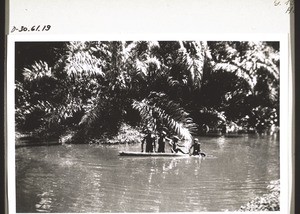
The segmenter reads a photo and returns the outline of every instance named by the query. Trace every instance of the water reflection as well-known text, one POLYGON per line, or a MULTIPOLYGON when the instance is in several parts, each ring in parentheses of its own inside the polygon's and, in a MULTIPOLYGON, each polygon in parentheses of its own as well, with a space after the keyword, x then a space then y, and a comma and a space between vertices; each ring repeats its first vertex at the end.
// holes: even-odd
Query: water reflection
POLYGON ((142 158, 118 157, 118 150, 139 151, 141 145, 108 146, 73 145, 69 147, 60 146, 44 147, 32 147, 20 148, 16 149, 17 175, 17 212, 173 212, 177 211, 186 212, 235 210, 255 196, 265 193, 268 182, 279 178, 279 142, 264 136, 243 136, 238 138, 201 138, 202 149, 209 154, 206 159, 192 158, 142 158))

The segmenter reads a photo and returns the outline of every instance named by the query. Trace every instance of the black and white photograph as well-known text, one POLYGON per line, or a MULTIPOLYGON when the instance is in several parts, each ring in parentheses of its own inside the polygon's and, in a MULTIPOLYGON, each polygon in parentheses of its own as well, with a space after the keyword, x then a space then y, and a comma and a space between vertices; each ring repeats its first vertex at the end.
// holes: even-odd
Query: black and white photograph
POLYGON ((170 1, 148 0, 80 0, 64 1, 8 0, 7 9, 5 60, 6 68, 4 75, 4 117, 5 192, 6 214, 31 213, 181 213, 221 214, 225 213, 294 214, 295 163, 294 96, 295 90, 294 45, 294 0, 233 0, 229 2, 221 0, 176 0, 170 1))
POLYGON ((106 40, 14 41, 14 109, 14 142, 15 194, 15 208, 17 213, 109 213, 198 212, 229 212, 280 211, 281 175, 282 134, 281 107, 282 43, 278 40, 131 40, 106 40))

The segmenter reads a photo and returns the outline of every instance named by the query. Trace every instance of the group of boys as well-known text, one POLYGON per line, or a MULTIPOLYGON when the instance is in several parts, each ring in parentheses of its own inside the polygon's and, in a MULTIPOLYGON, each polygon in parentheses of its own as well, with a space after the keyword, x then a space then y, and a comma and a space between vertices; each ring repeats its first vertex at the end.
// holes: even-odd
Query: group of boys
MULTIPOLYGON (((200 149, 201 144, 197 138, 194 138, 193 144, 190 148, 188 153, 184 152, 181 148, 178 147, 183 147, 178 144, 179 139, 180 140, 178 136, 174 136, 172 139, 168 138, 165 131, 161 131, 159 137, 157 141, 158 145, 157 153, 165 153, 165 145, 167 141, 171 146, 171 152, 173 153, 177 153, 179 152, 185 154, 190 154, 191 149, 193 148, 193 153, 192 151, 191 155, 200 155, 201 153, 201 147, 200 149)), ((143 153, 144 151, 144 144, 146 144, 146 152, 156 152, 156 136, 148 130, 148 131, 142 142, 141 149, 143 153)))

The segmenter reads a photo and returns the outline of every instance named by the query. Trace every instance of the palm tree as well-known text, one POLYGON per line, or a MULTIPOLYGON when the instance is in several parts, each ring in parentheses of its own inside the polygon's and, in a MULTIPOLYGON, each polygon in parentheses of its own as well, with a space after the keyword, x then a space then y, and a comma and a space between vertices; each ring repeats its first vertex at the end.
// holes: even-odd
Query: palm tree
POLYGON ((246 119, 249 126, 256 126, 259 122, 252 122, 252 117, 258 118, 261 124, 267 120, 257 113, 263 107, 268 114, 278 108, 279 72, 279 53, 266 43, 240 42, 214 42, 186 41, 116 41, 98 42, 72 42, 66 43, 61 51, 59 60, 52 67, 44 62, 36 62, 30 67, 24 69, 24 80, 16 83, 17 99, 17 119, 23 123, 34 112, 43 119, 36 126, 43 124, 44 129, 51 127, 55 124, 78 129, 80 133, 87 135, 94 136, 115 130, 124 122, 139 122, 143 128, 148 123, 152 124, 154 130, 158 132, 164 127, 170 130, 170 134, 177 134, 190 140, 193 133, 197 132, 197 127, 193 121, 202 126, 216 126, 230 122, 244 124, 246 119), (140 114, 133 119, 130 115, 140 114), (261 98, 268 98, 267 102, 261 98))
MULTIPOLYGON (((221 82, 214 84, 215 92, 219 88, 224 92, 223 95, 216 96, 222 98, 219 102, 224 103, 219 108, 219 112, 225 112, 228 121, 236 123, 245 126, 245 120, 248 127, 253 129, 257 127, 258 123, 253 121, 256 115, 261 115, 256 113, 260 107, 267 108, 269 112, 273 112, 274 107, 278 109, 278 103, 279 99, 278 95, 279 91, 279 50, 276 50, 265 42, 210 42, 209 45, 211 51, 212 59, 211 64, 213 73, 215 74, 219 73, 221 75, 221 79, 217 77, 212 80, 208 81, 207 87, 210 87, 210 85, 218 80, 221 82), (230 83, 229 87, 221 89, 220 85, 224 86, 229 83, 230 83)), ((266 117, 255 120, 264 120, 261 122, 268 120, 268 114, 265 114, 266 117)), ((270 124, 265 123, 264 127, 268 127, 270 124)), ((277 120, 278 112, 275 120, 277 120)))

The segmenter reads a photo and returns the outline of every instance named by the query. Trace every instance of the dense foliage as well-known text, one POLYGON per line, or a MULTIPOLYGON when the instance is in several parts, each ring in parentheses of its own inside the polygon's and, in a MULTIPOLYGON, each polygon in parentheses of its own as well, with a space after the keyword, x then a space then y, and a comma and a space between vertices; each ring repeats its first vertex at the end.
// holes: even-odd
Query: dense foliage
POLYGON ((72 42, 31 44, 23 43, 17 45, 16 56, 16 120, 17 130, 24 132, 32 132, 44 137, 59 136, 69 131, 76 132, 78 141, 85 141, 103 136, 115 136, 123 123, 138 127, 142 130, 149 128, 156 132, 160 132, 163 128, 171 134, 177 134, 184 138, 189 140, 194 133, 213 131, 247 131, 266 132, 279 126, 279 55, 278 42, 211 42, 189 41, 110 41, 92 42, 72 42), (20 59, 27 54, 33 54, 33 59, 27 59, 26 63, 20 59), (40 57, 39 53, 45 49, 46 56, 40 57))

